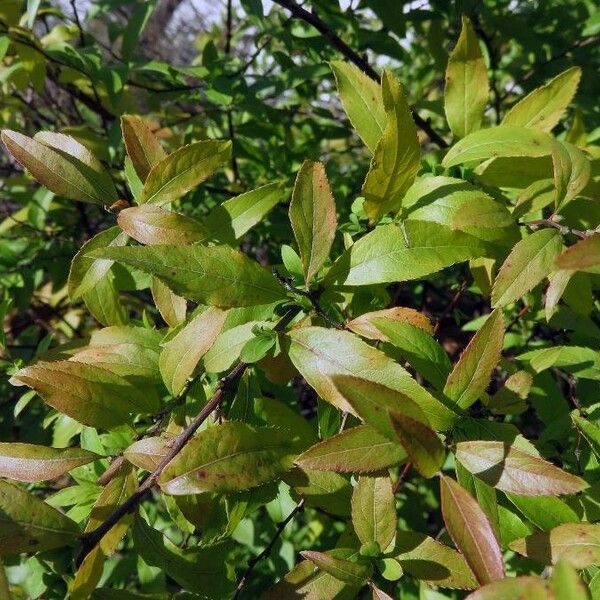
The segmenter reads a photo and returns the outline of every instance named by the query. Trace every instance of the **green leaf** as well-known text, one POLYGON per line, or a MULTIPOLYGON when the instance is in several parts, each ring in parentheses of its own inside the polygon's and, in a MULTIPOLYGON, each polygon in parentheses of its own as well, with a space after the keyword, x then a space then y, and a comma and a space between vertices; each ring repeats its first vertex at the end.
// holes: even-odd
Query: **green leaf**
POLYGON ((559 268, 564 269, 583 271, 594 273, 600 272, 600 234, 596 234, 580 241, 566 249, 561 255, 557 257, 555 263, 559 268))
POLYGON ((162 473, 159 482, 161 487, 166 493, 174 495, 201 493, 209 491, 224 493, 249 489, 263 484, 274 479, 290 468, 294 458, 292 440, 288 431, 265 427, 254 428, 241 422, 229 422, 211 427, 197 434, 169 464, 162 473))
POLYGON ((590 596, 587 586, 583 582, 578 576, 576 571, 570 563, 566 560, 559 560, 553 570, 551 583, 555 600, 589 600, 590 596))
POLYGON ((554 180, 556 188, 556 196, 555 205, 558 211, 574 198, 586 187, 591 175, 591 165, 584 153, 575 146, 566 142, 554 140, 552 154, 554 173, 554 180))
POLYGON ((482 587, 471 594, 466 598, 469 600, 547 600, 549 597, 549 591, 542 580, 536 577, 530 576, 520 576, 522 577, 509 578, 491 583, 482 587))
POLYGON ((485 391, 490 381, 491 374, 499 361, 503 347, 504 333, 503 316, 501 311, 493 311, 482 326, 472 338, 455 365, 446 382, 444 393, 459 407, 465 409, 472 405, 485 391))
POLYGON ((533 524, 544 531, 548 531, 562 524, 569 523, 579 523, 580 519, 573 509, 564 501, 559 498, 552 496, 543 497, 523 496, 505 493, 510 502, 533 524))
POLYGON ((503 491, 526 496, 555 496, 565 494, 574 494, 589 486, 583 479, 564 471, 542 459, 502 442, 488 441, 468 441, 458 443, 456 447, 456 459, 470 472, 484 481, 489 485, 503 491))
POLYGON ((94 427, 109 428, 132 421, 131 413, 154 413, 158 408, 158 397, 155 389, 147 386, 142 387, 106 369, 94 365, 65 360, 50 362, 39 361, 33 365, 20 369, 10 380, 13 385, 26 385, 35 390, 50 406, 83 424, 94 427))
POLYGON ((340 558, 335 555, 346 549, 336 549, 336 551, 330 551, 326 553, 314 551, 302 551, 301 555, 322 570, 339 580, 356 587, 360 587, 365 584, 372 572, 370 565, 353 562, 344 558, 340 558))
POLYGON ((461 554, 455 550, 423 534, 412 531, 398 531, 396 535, 396 544, 393 553, 394 558, 399 562, 405 572, 418 579, 443 588, 472 589, 476 587, 477 583, 471 569, 461 554))
POLYGON ((397 523, 395 500, 390 478, 387 474, 379 476, 371 476, 363 475, 359 477, 358 482, 354 488, 352 498, 352 524, 361 544, 367 544, 374 541, 384 553, 393 545, 395 538, 397 523))
POLYGON ((135 170, 141 181, 144 182, 153 167, 167 157, 166 154, 155 136, 141 118, 131 115, 123 115, 121 118, 121 128, 127 153, 131 160, 135 170))
POLYGON ((185 321, 187 310, 187 301, 183 298, 175 294, 160 280, 154 277, 152 280, 151 290, 153 300, 158 311, 168 326, 175 327, 185 321))
POLYGON ((561 369, 574 374, 579 378, 596 380, 600 380, 600 356, 596 349, 580 346, 551 346, 553 347, 536 349, 516 356, 517 360, 529 362, 530 367, 537 373, 553 367, 561 368, 561 369))
POLYGON ((445 458, 445 449, 437 434, 420 421, 394 410, 389 410, 389 415, 393 428, 400 443, 405 448, 410 460, 421 475, 426 478, 431 478, 440 470, 445 458))
POLYGON ((215 239, 223 243, 232 243, 244 236, 250 229, 256 225, 280 202, 285 199, 286 182, 275 182, 263 186, 230 199, 213 209, 204 221, 203 225, 215 239))
POLYGON ((117 221, 121 229, 131 237, 142 244, 149 245, 187 245, 202 241, 208 238, 209 234, 199 222, 191 218, 162 208, 154 205, 143 205, 120 210, 117 221))
POLYGON ((167 388, 173 396, 178 396, 184 388, 188 379, 193 373, 199 361, 213 345, 223 326, 227 313, 217 308, 211 307, 195 316, 173 337, 164 345, 160 355, 159 364, 161 374, 167 388))
POLYGON ((461 551, 479 583, 483 585, 504 578, 504 569, 501 551, 488 518, 475 500, 455 481, 445 476, 441 476, 440 480, 442 513, 447 530, 458 549, 461 551))
MULTIPOLYGON (((406 401, 412 401, 411 405, 418 404, 421 410, 427 417, 432 427, 436 429, 446 429, 454 420, 456 415, 415 381, 404 368, 380 351, 368 345, 352 333, 318 327, 303 327, 292 330, 288 335, 291 342, 289 349, 290 360, 320 397, 343 410, 354 413, 355 409, 338 389, 333 380, 336 376, 353 376, 354 382, 361 380, 361 385, 371 388, 369 381, 378 384, 383 393, 395 395, 398 400, 392 404, 393 408, 406 401)), ((352 381, 349 379, 348 388, 352 394, 352 381)), ((402 412, 401 406, 397 409, 402 412)))
POLYGON ((26 443, 6 442, 8 443, 0 443, 0 476, 24 482, 35 482, 54 479, 76 467, 93 461, 101 457, 94 453, 80 448, 56 448, 26 443))
POLYGON ((352 64, 340 61, 332 61, 330 64, 335 77, 338 91, 344 108, 353 126, 368 148, 373 152, 384 130, 386 123, 386 115, 383 103, 381 86, 352 64))
POLYGON ((348 286, 359 286, 421 279, 453 264, 486 255, 488 251, 487 246, 476 238, 459 231, 453 231, 436 223, 421 221, 405 221, 404 229, 394 224, 383 225, 363 236, 338 258, 325 278, 326 285, 348 286))
POLYGON ((497 127, 476 131, 471 133, 452 146, 442 161, 442 165, 447 168, 467 162, 480 161, 491 158, 504 157, 538 157, 551 154, 551 146, 552 138, 543 132, 525 128, 502 125, 497 127))
POLYGON ((578 570, 594 565, 600 565, 600 524, 581 523, 579 524, 566 524, 560 525, 549 532, 537 532, 510 544, 510 548, 522 555, 546 565, 555 564, 560 560, 565 560, 578 570))
POLYGON ((240 352, 240 360, 247 364, 253 364, 263 359, 276 344, 276 337, 261 335, 256 335, 245 343, 240 352))
POLYGON ((381 470, 400 463, 406 458, 406 453, 400 445, 387 439, 374 428, 368 425, 361 425, 346 430, 311 447, 299 456, 295 461, 301 468, 344 473, 370 473, 381 470))
POLYGON ((86 255, 93 250, 109 247, 123 247, 127 242, 129 237, 115 226, 102 231, 84 243, 73 259, 71 264, 68 281, 68 289, 71 300, 76 300, 95 287, 100 280, 104 278, 114 263, 112 260, 98 259, 92 259, 86 255))
POLYGON ((139 203, 164 204, 176 200, 210 177, 216 169, 231 156, 231 142, 225 141, 208 140, 194 143, 180 148, 153 166, 145 181, 139 203))
POLYGON ((558 75, 546 84, 534 90, 510 109, 503 119, 502 125, 529 127, 549 132, 558 124, 564 112, 575 95, 581 76, 581 69, 577 67, 572 67, 558 75))
POLYGON ((87 555, 77 569, 72 580, 68 582, 68 597, 72 600, 84 600, 90 597, 100 580, 102 575, 106 558, 100 547, 97 546, 87 555))
POLYGON ((415 125, 401 86, 393 74, 386 70, 382 79, 382 91, 387 120, 384 131, 376 146, 369 170, 362 188, 362 192, 365 198, 364 209, 371 222, 375 222, 387 212, 399 210, 404 194, 413 182, 420 165, 420 146, 415 125))
POLYGON ((0 556, 23 553, 37 552, 67 545, 75 541, 80 532, 76 523, 35 496, 26 492, 15 484, 0 479, 0 556))
POLYGON ((438 389, 442 389, 452 367, 449 358, 438 342, 425 330, 408 322, 394 321, 387 319, 375 318, 371 321, 389 342, 399 349, 401 355, 426 379, 438 389))
POLYGON ((2 140, 15 159, 32 173, 36 180, 56 194, 66 198, 95 204, 109 205, 118 197, 111 179, 106 172, 100 173, 78 158, 68 153, 72 146, 68 146, 63 150, 54 148, 22 134, 8 130, 3 130, 1 136, 2 140))
POLYGON ((328 258, 333 241, 337 224, 335 203, 325 171, 324 164, 317 162, 305 161, 298 172, 289 209, 289 216, 294 234, 300 253, 305 281, 307 287, 328 258))
POLYGON ((92 252, 90 257, 109 259, 133 267, 157 277, 177 294, 194 301, 224 308, 265 304, 285 298, 285 290, 270 273, 239 251, 225 246, 172 246, 108 248, 92 252))
POLYGON ((461 33, 459 39, 448 60, 445 78, 444 104, 447 121, 454 135, 461 138, 480 129, 483 116, 489 97, 489 86, 487 70, 484 58, 482 54, 476 34, 468 17, 463 16, 461 33))
POLYGON ((383 341, 391 341, 381 330, 384 323, 387 323, 390 328, 394 322, 406 323, 419 328, 428 333, 433 333, 433 328, 430 321, 426 315, 414 309, 405 307, 395 307, 366 313, 359 316, 346 323, 346 328, 368 339, 383 341))
POLYGON ((531 374, 525 371, 517 371, 508 377, 504 384, 492 395, 487 403, 488 408, 496 413, 505 414, 520 414, 526 410, 527 406, 526 399, 528 396, 533 382, 533 378, 531 374))
POLYGON ((149 526, 141 517, 137 517, 134 522, 133 529, 133 542, 136 550, 147 564, 157 567, 185 589, 216 600, 229 596, 232 590, 231 573, 227 563, 229 548, 226 543, 212 546, 197 547, 190 551, 184 552, 180 550, 161 533, 149 526))

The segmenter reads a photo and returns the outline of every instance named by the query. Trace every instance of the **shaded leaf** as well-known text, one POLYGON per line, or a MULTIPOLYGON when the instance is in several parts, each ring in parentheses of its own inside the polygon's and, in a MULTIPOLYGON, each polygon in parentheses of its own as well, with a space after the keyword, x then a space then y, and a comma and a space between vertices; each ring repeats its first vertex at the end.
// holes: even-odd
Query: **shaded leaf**
POLYGON ((317 162, 305 161, 298 172, 289 209, 289 217, 300 253, 305 281, 306 288, 328 258, 333 241, 337 224, 335 203, 325 171, 324 164, 317 162))
POLYGON ((445 78, 444 103, 446 117, 451 130, 458 137, 462 137, 480 128, 484 112, 489 96, 489 85, 486 65, 473 27, 468 17, 463 16, 461 33, 458 41, 448 59, 445 78))
POLYGON ((548 531, 562 524, 569 523, 579 523, 580 519, 573 509, 564 501, 557 497, 549 496, 545 497, 523 496, 507 493, 506 494, 507 499, 532 523, 537 527, 545 531, 548 531))
POLYGON ((0 555, 5 555, 34 552, 60 547, 73 543, 80 532, 76 523, 38 498, 26 492, 15 484, 0 479, 0 555))
POLYGON ((493 371, 500 359, 504 337, 503 315, 501 311, 493 311, 483 325, 472 338, 455 365, 446 382, 443 393, 461 408, 468 408, 484 393, 488 385, 493 371))
POLYGON ((277 301, 285 298, 285 290, 270 273, 241 252, 225 246, 193 246, 128 247, 116 249, 108 248, 91 253, 93 258, 105 258, 119 262, 156 276, 177 294, 186 298, 218 307, 249 306, 277 301))
POLYGON ((504 578, 504 569, 501 551, 488 518, 475 500, 455 481, 445 476, 441 476, 440 480, 442 513, 447 530, 457 547, 461 551, 479 583, 484 584, 504 578))
POLYGON ((418 472, 425 478, 433 477, 440 469, 445 458, 445 449, 437 434, 420 421, 394 410, 390 410, 389 415, 393 428, 400 443, 405 449, 418 472))
MULTIPOLYGON (((339 375, 353 376, 355 381, 349 380, 348 388, 352 394, 352 384, 360 378, 362 387, 369 386, 369 382, 379 383, 383 393, 389 393, 390 388, 395 391, 400 404, 398 410, 403 411, 403 399, 418 405, 434 429, 446 429, 454 420, 456 415, 422 387, 398 364, 380 351, 368 345, 350 332, 334 330, 318 327, 302 327, 289 332, 290 345, 289 350, 289 357, 308 384, 315 389, 320 397, 345 411, 355 412, 355 409, 337 388, 332 379, 339 375)), ((399 403, 395 402, 391 407, 397 407, 399 403)))
POLYGON ((364 585, 370 576, 372 569, 368 564, 363 564, 355 562, 336 556, 342 549, 336 549, 336 551, 329 551, 328 553, 313 551, 302 551, 300 555, 311 562, 321 570, 331 575, 337 579, 353 586, 358 587, 364 585))
POLYGON ((406 572, 416 578, 444 588, 471 589, 476 587, 477 583, 471 569, 461 554, 455 550, 421 533, 410 531, 398 531, 396 535, 396 544, 392 554, 406 572))
POLYGON ((0 476, 24 482, 34 482, 54 479, 76 467, 93 461, 101 457, 94 453, 80 448, 54 448, 35 444, 11 442, 9 443, 0 443, 0 476))
POLYGON ((586 238, 569 247, 561 254, 556 259, 556 264, 559 268, 572 270, 587 271, 594 273, 598 273, 600 266, 600 233, 586 238))

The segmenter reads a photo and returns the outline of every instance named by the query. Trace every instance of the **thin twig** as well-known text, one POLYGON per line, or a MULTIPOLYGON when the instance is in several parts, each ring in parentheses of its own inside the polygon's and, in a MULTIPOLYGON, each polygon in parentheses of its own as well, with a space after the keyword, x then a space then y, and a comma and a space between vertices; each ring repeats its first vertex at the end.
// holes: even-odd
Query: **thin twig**
POLYGON ((463 280, 458 290, 442 314, 438 319, 433 331, 434 335, 437 334, 438 330, 442 323, 451 313, 458 303, 464 292, 467 286, 466 280, 463 280))
POLYGON ((562 235, 571 234, 583 239, 590 237, 588 236, 595 232, 590 232, 590 233, 569 227, 561 224, 551 216, 546 219, 538 219, 519 223, 521 225, 536 229, 541 226, 551 227, 557 229, 562 235))
POLYGON ((395 484, 393 488, 393 492, 394 494, 398 493, 401 489, 412 466, 412 462, 407 462, 404 467, 400 474, 398 479, 395 484))
POLYGON ((287 526, 298 513, 303 510, 305 501, 303 498, 282 522, 278 524, 276 532, 265 548, 255 557, 250 560, 247 568, 239 582, 232 600, 237 600, 242 590, 246 584, 258 563, 263 559, 269 556, 273 547, 287 526))
MULTIPOLYGON (((248 367, 246 363, 240 362, 229 374, 219 380, 216 391, 208 402, 190 423, 178 436, 173 439, 168 452, 158 466, 142 480, 137 490, 120 505, 94 530, 81 536, 81 547, 76 559, 76 563, 79 567, 85 558, 96 546, 114 525, 124 516, 134 510, 154 485, 167 465, 178 455, 199 428, 209 416, 220 404, 230 390, 235 389, 241 377, 248 367)), ((275 331, 280 332, 286 328, 301 310, 300 306, 292 306, 280 319, 274 328, 275 331)))
MULTIPOLYGON (((373 69, 366 59, 362 57, 349 46, 328 26, 319 17, 314 10, 310 12, 298 5, 292 0, 272 0, 278 5, 290 11, 294 17, 302 20, 311 25, 321 33, 340 53, 372 79, 379 82, 380 78, 379 74, 373 69)), ((413 118, 418 127, 421 128, 438 147, 443 148, 448 147, 448 143, 434 130, 429 122, 421 117, 413 110, 413 118)))

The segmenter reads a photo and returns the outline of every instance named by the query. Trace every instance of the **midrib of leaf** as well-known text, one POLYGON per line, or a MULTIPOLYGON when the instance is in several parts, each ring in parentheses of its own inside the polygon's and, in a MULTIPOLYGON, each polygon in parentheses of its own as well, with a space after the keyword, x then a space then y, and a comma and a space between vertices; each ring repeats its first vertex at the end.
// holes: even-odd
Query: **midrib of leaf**
POLYGON ((367 455, 379 448, 386 448, 384 447, 394 446, 393 442, 389 441, 376 444, 372 444, 365 446, 354 447, 350 449, 344 449, 332 451, 322 454, 317 455, 313 457, 309 457, 310 460, 315 460, 327 457, 354 453, 362 451, 367 451, 367 455))

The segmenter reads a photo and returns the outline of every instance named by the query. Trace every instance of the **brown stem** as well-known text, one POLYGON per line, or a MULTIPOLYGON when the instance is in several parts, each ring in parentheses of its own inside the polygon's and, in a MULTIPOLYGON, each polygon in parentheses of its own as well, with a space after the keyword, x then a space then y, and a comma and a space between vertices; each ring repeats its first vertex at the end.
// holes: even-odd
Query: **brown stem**
MULTIPOLYGON (((145 476, 136 491, 120 505, 94 530, 83 535, 81 539, 81 547, 76 559, 76 563, 79 567, 85 558, 96 546, 113 526, 124 516, 134 510, 155 484, 164 469, 181 451, 199 428, 213 411, 218 407, 228 391, 235 389, 239 380, 248 367, 246 363, 239 363, 233 370, 219 381, 217 389, 209 401, 183 431, 173 440, 168 453, 154 471, 145 476)), ((292 306, 280 319, 273 329, 278 332, 282 332, 302 309, 298 306, 292 306)))
POLYGON ((563 235, 567 234, 571 234, 582 239, 584 239, 590 235, 583 231, 562 225, 551 217, 546 219, 539 219, 520 223, 520 224, 534 229, 543 226, 555 228, 563 235))
MULTIPOLYGON (((272 0, 278 5, 290 11, 294 17, 302 20, 311 25, 337 49, 340 53, 372 79, 376 81, 380 81, 380 76, 371 66, 366 59, 362 57, 350 47, 331 29, 321 20, 314 10, 310 12, 298 5, 292 0, 272 0)), ((413 110, 413 118, 418 127, 421 128, 438 147, 443 148, 448 147, 448 143, 433 129, 429 122, 421 117, 413 110)))

